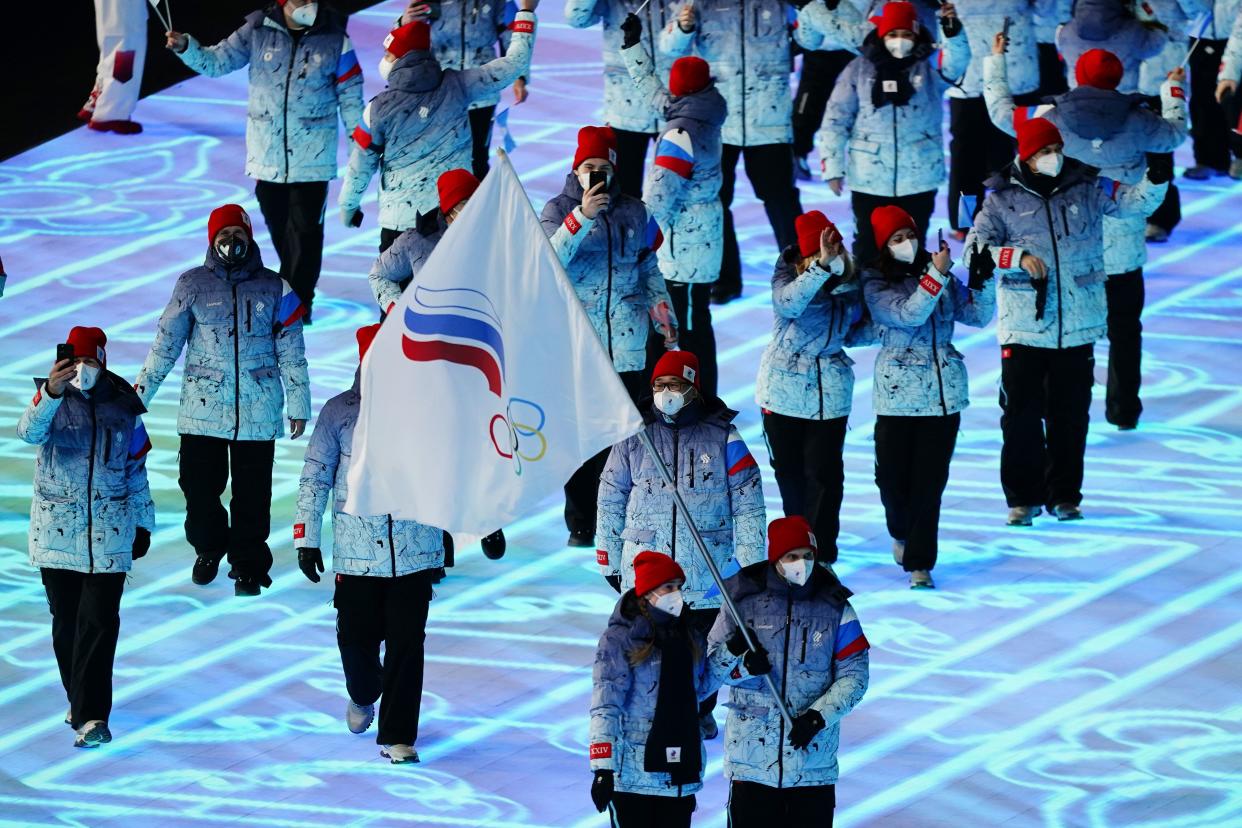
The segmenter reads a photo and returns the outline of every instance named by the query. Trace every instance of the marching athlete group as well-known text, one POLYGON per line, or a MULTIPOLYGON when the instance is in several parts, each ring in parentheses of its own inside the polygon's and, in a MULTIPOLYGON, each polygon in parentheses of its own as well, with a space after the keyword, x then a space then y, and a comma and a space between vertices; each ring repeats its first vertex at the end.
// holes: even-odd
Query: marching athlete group
MULTIPOLYGON (((1186 176, 1242 175, 1234 96, 1242 73, 1242 17, 1237 0, 1217 0, 1212 31, 1192 43, 1184 32, 1202 0, 1136 6, 1127 0, 915 2, 566 0, 571 26, 603 25, 605 125, 582 127, 564 186, 541 210, 544 230, 671 478, 675 493, 637 436, 587 461, 564 487, 569 545, 594 548, 606 582, 621 594, 596 651, 589 745, 592 802, 621 826, 689 825, 702 779, 719 687, 731 686, 723 740, 732 825, 831 825, 840 721, 866 693, 869 643, 833 569, 844 489, 843 450, 855 379, 848 347, 879 344, 874 371, 875 471, 895 558, 914 588, 934 588, 941 501, 969 388, 964 357, 952 344, 957 322, 984 328, 996 316, 1001 358, 1001 481, 1011 526, 1028 526, 1046 509, 1059 520, 1079 520, 1096 340, 1110 338, 1106 418, 1122 430, 1138 425, 1144 244, 1166 240, 1178 213, 1171 152, 1192 133, 1197 163, 1186 176), (730 209, 739 158, 765 208, 779 251, 772 272, 773 335, 760 360, 755 394, 785 517, 766 523, 760 471, 720 398, 711 307, 741 295, 741 260, 730 209), (796 182, 805 175, 811 133, 831 192, 849 191, 857 230, 850 246, 821 210, 803 211, 796 182), (958 276, 946 241, 926 242, 936 194, 946 179, 942 100, 950 97, 949 209, 964 264, 958 276), (790 95, 791 47, 804 50, 799 93, 790 95), (1189 129, 1182 61, 1192 67, 1189 129), (721 593, 711 570, 736 564, 721 593)), ((182 354, 179 470, 195 584, 210 584, 226 558, 237 596, 255 596, 270 585, 271 482, 276 438, 301 436, 312 418, 304 333, 313 320, 328 182, 335 174, 339 121, 353 138, 339 209, 346 227, 363 223, 360 201, 378 172, 381 248, 368 277, 383 320, 484 177, 499 91, 527 96, 537 0, 480 6, 480 0, 414 0, 385 39, 379 71, 388 87, 364 107, 361 71, 341 16, 314 0, 275 0, 216 46, 170 30, 166 44, 191 67, 212 76, 250 67, 246 163, 280 266, 265 267, 246 211, 227 204, 210 214, 205 262, 180 276, 135 383, 107 371, 107 336, 99 327, 74 327, 17 426, 20 438, 38 446, 29 551, 47 589, 56 655, 79 748, 110 742, 111 676, 125 573, 149 550, 154 521, 141 416, 182 354)), ((314 583, 324 571, 322 515, 331 505, 338 643, 346 678, 348 730, 364 734, 378 714, 377 741, 392 763, 415 763, 426 624, 433 588, 452 564, 452 536, 412 521, 344 513, 352 438, 362 391, 359 378, 321 408, 306 451, 292 533, 301 571, 314 583)), ((482 540, 488 558, 505 554, 502 529, 482 540)), ((380 325, 357 331, 360 359, 380 325)))

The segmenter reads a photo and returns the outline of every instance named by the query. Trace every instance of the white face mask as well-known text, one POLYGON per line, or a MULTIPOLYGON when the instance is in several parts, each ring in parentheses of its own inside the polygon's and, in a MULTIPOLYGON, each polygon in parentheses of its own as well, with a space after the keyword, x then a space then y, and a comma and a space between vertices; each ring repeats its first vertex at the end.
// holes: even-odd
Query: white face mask
POLYGON ((885 38, 885 46, 892 56, 898 59, 902 59, 909 55, 915 45, 913 41, 903 37, 885 38))
POLYGON ((674 617, 679 617, 684 607, 684 601, 680 589, 657 597, 653 604, 653 606, 665 613, 674 617))
POLYGON ((912 263, 916 255, 915 241, 911 239, 907 239, 900 242, 888 245, 891 254, 896 261, 904 263, 912 263))
POLYGON ((308 27, 313 25, 317 17, 318 4, 315 2, 311 2, 292 11, 290 17, 297 24, 301 26, 308 27))
POLYGON ((664 389, 654 393, 653 400, 655 407, 662 413, 667 416, 671 417, 677 414, 686 404, 686 393, 664 389))
POLYGON ((1039 174, 1051 177, 1057 176, 1061 170, 1063 163, 1063 155, 1060 153, 1050 153, 1037 158, 1035 165, 1035 169, 1039 174))
POLYGON ((814 562, 809 559, 804 559, 795 563, 781 562, 782 573, 785 579, 791 584, 797 586, 803 585, 808 581, 814 566, 814 562))
POLYGON ((387 82, 390 73, 396 61, 390 61, 383 57, 382 57, 378 66, 378 72, 382 79, 387 82))
POLYGON ((93 388, 96 383, 101 370, 100 368, 83 363, 78 363, 77 368, 77 372, 71 380, 69 384, 84 392, 93 388))

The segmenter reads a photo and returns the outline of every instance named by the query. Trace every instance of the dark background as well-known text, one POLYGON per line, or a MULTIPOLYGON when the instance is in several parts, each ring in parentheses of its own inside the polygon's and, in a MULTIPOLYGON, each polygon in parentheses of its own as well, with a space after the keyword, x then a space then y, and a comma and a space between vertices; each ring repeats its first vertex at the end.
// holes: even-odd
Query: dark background
MULTIPOLYGON (((4 45, 10 69, 10 81, 3 84, 4 111, 10 115, 0 133, 0 159, 7 158, 84 124, 75 117, 93 87, 98 56, 92 0, 4 0, 4 45)), ((240 26, 245 15, 270 3, 259 0, 172 0, 174 22, 178 30, 194 34, 204 44, 214 44, 240 26)), ((148 7, 148 47, 141 94, 145 97, 194 75, 164 44, 164 34, 153 10, 148 7)), ((331 6, 348 14, 375 4, 379 0, 332 0, 331 6)))

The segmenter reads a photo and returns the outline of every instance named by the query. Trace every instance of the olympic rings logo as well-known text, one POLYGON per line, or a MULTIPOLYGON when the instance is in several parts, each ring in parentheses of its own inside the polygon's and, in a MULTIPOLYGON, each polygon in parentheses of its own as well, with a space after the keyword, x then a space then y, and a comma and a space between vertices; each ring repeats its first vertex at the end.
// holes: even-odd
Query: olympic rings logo
POLYGON ((516 476, 521 476, 525 463, 539 462, 545 456, 548 445, 542 430, 546 423, 546 416, 542 407, 531 401, 519 398, 511 398, 504 414, 494 414, 489 427, 491 440, 499 456, 512 460, 516 476), (498 424, 503 424, 503 429, 498 436, 498 424), (537 420, 537 424, 530 424, 524 420, 537 420))

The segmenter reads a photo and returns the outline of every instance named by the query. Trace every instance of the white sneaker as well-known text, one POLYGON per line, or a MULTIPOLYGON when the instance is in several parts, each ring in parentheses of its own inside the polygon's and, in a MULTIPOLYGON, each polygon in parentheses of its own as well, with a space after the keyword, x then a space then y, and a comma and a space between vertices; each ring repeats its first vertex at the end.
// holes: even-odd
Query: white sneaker
POLYGON ((1007 525, 1012 526, 1031 526, 1034 518, 1042 514, 1042 506, 1015 506, 1008 509, 1007 521, 1007 525))
POLYGON ((407 745, 397 744, 395 745, 387 745, 381 746, 380 752, 382 756, 389 758, 392 764, 398 764, 417 763, 420 761, 416 749, 411 745, 407 745))
POLYGON ((893 540, 892 545, 892 552, 893 558, 896 564, 901 565, 903 561, 905 548, 906 545, 904 541, 897 540, 893 540))
POLYGON ((934 589, 935 586, 929 570, 916 570, 910 572, 910 589, 934 589))
POLYGON ((367 731, 373 722, 375 715, 375 708, 374 704, 362 706, 356 704, 349 700, 345 714, 346 723, 350 733, 361 734, 367 731))
POLYGON ((64 718, 64 723, 72 729, 72 709, 70 705, 66 710, 64 718))
POLYGON ((93 720, 88 722, 76 731, 74 746, 81 748, 94 748, 111 741, 112 737, 106 723, 101 720, 93 720))

